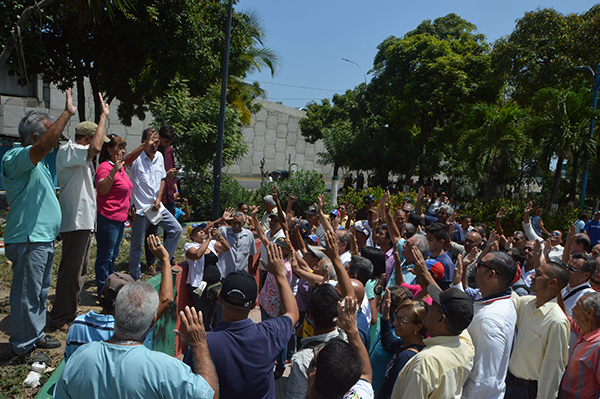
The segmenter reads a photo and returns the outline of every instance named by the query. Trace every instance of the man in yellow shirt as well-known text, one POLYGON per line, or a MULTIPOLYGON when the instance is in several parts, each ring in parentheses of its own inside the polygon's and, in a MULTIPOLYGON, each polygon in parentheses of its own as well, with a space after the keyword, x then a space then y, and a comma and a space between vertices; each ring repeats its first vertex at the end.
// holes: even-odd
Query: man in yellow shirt
POLYGON ((518 399, 522 398, 553 399, 557 397, 560 382, 568 360, 568 347, 570 323, 567 317, 557 302, 557 297, 569 281, 569 272, 566 268, 555 262, 547 262, 538 267, 532 277, 531 288, 535 296, 513 297, 513 302, 517 311, 517 324, 518 332, 517 339, 510 358, 506 392, 505 398, 518 399))

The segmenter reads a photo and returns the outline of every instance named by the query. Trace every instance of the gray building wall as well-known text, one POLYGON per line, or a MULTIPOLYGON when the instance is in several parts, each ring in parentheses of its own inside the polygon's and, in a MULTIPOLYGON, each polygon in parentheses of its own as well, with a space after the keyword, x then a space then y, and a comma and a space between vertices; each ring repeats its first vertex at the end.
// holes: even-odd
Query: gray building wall
MULTIPOLYGON (((265 158, 265 172, 280 169, 289 170, 289 161, 297 164, 299 170, 314 170, 323 174, 326 180, 331 180, 333 167, 317 165, 317 153, 325 150, 322 140, 312 145, 306 142, 299 129, 299 120, 305 116, 304 111, 263 100, 255 100, 262 105, 262 110, 253 116, 251 125, 243 129, 244 138, 249 147, 249 151, 240 162, 223 170, 235 177, 260 178, 260 160, 265 158)), ((24 89, 17 85, 15 77, 9 76, 4 68, 0 73, 0 93, 10 93, 14 95, 0 95, 0 137, 4 137, 1 145, 12 146, 11 137, 18 138, 18 125, 22 117, 31 109, 42 109, 55 118, 60 117, 65 105, 65 94, 55 86, 43 84, 41 79, 37 79, 24 89)), ((152 123, 152 115, 148 112, 144 121, 134 118, 130 127, 123 126, 119 121, 116 112, 119 101, 115 100, 110 104, 111 112, 107 122, 107 134, 116 134, 126 139, 128 143, 128 151, 134 150, 141 142, 141 135, 144 128, 152 123)), ((85 112, 86 117, 93 120, 93 113, 94 102, 92 97, 91 86, 86 79, 85 86, 86 95, 85 112)), ((80 121, 76 114, 68 123, 63 134, 68 138, 73 138, 75 131, 75 127, 80 121)), ((76 87, 73 91, 74 105, 79 108, 76 87)))
POLYGON ((313 144, 307 143, 301 133, 298 121, 306 115, 305 111, 300 110, 264 100, 256 99, 258 103, 262 105, 261 111, 253 115, 251 124, 243 130, 244 138, 249 147, 249 151, 238 164, 225 168, 225 172, 235 177, 260 178, 260 160, 265 159, 265 172, 280 169, 289 170, 289 163, 296 163, 299 170, 314 170, 323 174, 326 180, 331 180, 333 168, 329 166, 322 166, 317 164, 317 154, 324 151, 324 143, 320 140, 313 144))

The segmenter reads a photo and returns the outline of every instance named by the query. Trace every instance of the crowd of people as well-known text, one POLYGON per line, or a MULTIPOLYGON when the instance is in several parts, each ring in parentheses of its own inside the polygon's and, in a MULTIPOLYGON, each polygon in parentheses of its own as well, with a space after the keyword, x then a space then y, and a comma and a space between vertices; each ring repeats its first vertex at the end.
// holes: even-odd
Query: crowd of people
POLYGON ((36 348, 60 347, 63 343, 46 335, 46 296, 49 290, 55 237, 60 233, 64 255, 59 268, 56 297, 47 327, 68 330, 65 354, 66 365, 56 385, 55 397, 124 397, 275 398, 275 384, 289 362, 287 398, 600 398, 600 211, 589 221, 584 213, 565 233, 543 223, 541 211, 528 204, 524 210, 521 230, 506 234, 501 226, 506 213, 500 208, 492 231, 466 215, 458 215, 445 194, 427 201, 425 188, 419 189, 415 205, 407 198, 399 209, 392 209, 389 191, 377 201, 368 194, 361 209, 342 203, 328 213, 324 196, 298 215, 292 210, 295 197, 289 196, 284 210, 276 185, 259 206, 244 204, 225 211, 219 220, 189 225, 185 253, 186 283, 192 303, 179 314, 183 328, 175 333, 188 345, 182 361, 152 350, 152 328, 173 304, 172 255, 183 229, 176 219, 177 185, 172 149, 173 131, 168 127, 145 130, 140 146, 126 155, 124 139, 114 135, 105 136, 104 127, 110 109, 105 105, 98 125, 84 121, 76 127, 75 138, 59 148, 56 167, 61 191, 57 200, 44 156, 52 149, 75 110, 68 90, 65 111, 54 123, 48 115, 31 111, 18 126, 22 141, 3 158, 2 176, 10 206, 5 237, 7 255, 13 263, 14 276, 10 297, 12 330, 10 343, 15 355, 35 362, 44 359, 36 348), (87 269, 93 231, 97 240, 96 279, 101 310, 76 317, 78 299, 87 269), (144 240, 162 276, 159 291, 141 280, 140 259, 144 240), (129 273, 114 273, 114 263, 128 218, 132 227, 129 273), (263 321, 256 323, 248 316, 258 307, 263 321), (164 244, 154 233, 157 224, 165 230, 164 244), (95 172, 91 160, 99 153, 101 160, 95 172))

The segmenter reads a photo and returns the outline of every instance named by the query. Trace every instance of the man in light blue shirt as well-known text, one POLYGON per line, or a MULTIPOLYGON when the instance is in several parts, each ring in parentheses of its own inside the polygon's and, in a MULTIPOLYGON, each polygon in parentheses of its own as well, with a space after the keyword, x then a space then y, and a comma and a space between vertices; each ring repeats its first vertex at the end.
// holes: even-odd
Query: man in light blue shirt
POLYGON ((118 292, 115 307, 115 327, 114 334, 109 340, 92 342, 81 347, 71 356, 56 384, 54 398, 182 398, 210 399, 218 397, 217 378, 210 356, 202 320, 202 314, 188 307, 179 314, 186 333, 176 332, 191 349, 194 354, 194 362, 192 368, 180 361, 163 353, 150 350, 142 344, 144 337, 156 320, 159 298, 155 289, 147 282, 137 281, 128 284, 118 292))
POLYGON ((35 110, 30 111, 21 121, 18 128, 21 141, 5 154, 2 160, 2 179, 10 208, 7 216, 5 237, 6 255, 13 264, 13 277, 10 296, 11 318, 11 332, 10 343, 13 354, 24 357, 36 348, 53 348, 60 347, 60 341, 47 337, 43 331, 46 325, 46 300, 51 282, 52 265, 54 257, 54 241, 59 232, 61 221, 61 211, 45 156, 52 151, 67 123, 76 112, 76 108, 72 105, 72 93, 69 88, 66 93, 66 108, 54 124, 48 114, 35 110))

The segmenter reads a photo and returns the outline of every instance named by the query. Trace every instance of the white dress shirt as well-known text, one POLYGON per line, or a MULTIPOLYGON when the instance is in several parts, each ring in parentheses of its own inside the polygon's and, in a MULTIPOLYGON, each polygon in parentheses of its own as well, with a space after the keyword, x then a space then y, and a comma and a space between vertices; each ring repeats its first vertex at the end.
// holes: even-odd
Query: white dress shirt
POLYGON ((129 168, 130 174, 130 179, 133 183, 132 196, 132 201, 136 207, 136 213, 143 216, 145 210, 152 206, 157 197, 160 188, 161 182, 166 176, 163 155, 157 151, 153 159, 149 158, 144 150, 139 157, 137 157, 129 168))

